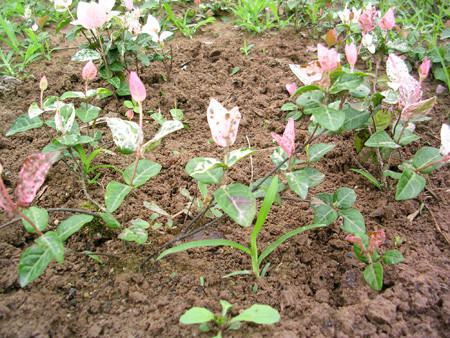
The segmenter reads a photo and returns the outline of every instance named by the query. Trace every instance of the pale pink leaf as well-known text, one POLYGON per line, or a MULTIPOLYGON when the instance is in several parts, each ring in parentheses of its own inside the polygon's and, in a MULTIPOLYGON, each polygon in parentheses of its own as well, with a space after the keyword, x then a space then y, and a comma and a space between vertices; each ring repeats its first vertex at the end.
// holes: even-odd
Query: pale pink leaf
POLYGON ((57 151, 52 153, 36 153, 29 156, 25 159, 19 174, 19 179, 15 191, 16 200, 18 205, 23 206, 27 206, 31 204, 41 186, 44 182, 47 174, 53 163, 57 160, 59 154, 57 151))
POLYGON ((241 117, 238 107, 235 107, 229 111, 222 106, 218 101, 212 98, 208 107, 207 112, 207 118, 208 122, 211 132, 213 138, 216 144, 222 147, 227 147, 233 145, 235 142, 241 117))
POLYGON ((304 85, 310 85, 319 82, 322 78, 322 71, 317 62, 312 62, 306 67, 300 67, 299 65, 291 64, 289 66, 291 70, 304 85))
POLYGON ((401 119, 404 121, 408 121, 414 116, 420 116, 425 115, 432 109, 436 102, 436 97, 433 97, 428 99, 417 102, 409 105, 404 108, 401 113, 401 119))

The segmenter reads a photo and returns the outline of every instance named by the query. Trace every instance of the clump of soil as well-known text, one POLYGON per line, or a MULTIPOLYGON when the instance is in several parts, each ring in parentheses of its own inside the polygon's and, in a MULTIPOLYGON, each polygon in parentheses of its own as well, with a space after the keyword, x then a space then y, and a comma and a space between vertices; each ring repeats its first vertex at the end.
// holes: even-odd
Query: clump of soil
MULTIPOLYGON (((450 275, 449 246, 436 228, 436 223, 449 235, 449 170, 441 169, 428 177, 428 189, 416 200, 399 203, 394 200, 394 194, 379 191, 349 169, 356 166, 351 134, 335 137, 324 137, 322 141, 334 141, 338 146, 316 166, 326 175, 325 181, 310 193, 331 192, 342 186, 354 188, 358 195, 356 207, 365 215, 367 227, 381 226, 387 230, 389 247, 397 235, 405 241, 400 248, 406 259, 403 264, 385 269, 385 284, 382 293, 373 292, 362 280, 361 269, 337 224, 324 229, 299 235, 283 245, 270 258, 271 266, 267 277, 260 281, 257 293, 252 292, 253 278, 249 276, 223 279, 225 273, 249 268, 248 258, 228 248, 199 249, 171 256, 159 263, 147 261, 162 245, 176 236, 183 227, 183 217, 179 217, 173 230, 150 230, 148 244, 140 246, 120 241, 115 234, 99 226, 90 226, 71 238, 63 265, 52 264, 41 278, 22 290, 17 283, 17 264, 21 251, 33 241, 18 224, 0 230, 0 337, 182 337, 199 335, 198 328, 179 325, 179 317, 190 306, 205 306, 219 313, 219 298, 234 304, 233 315, 256 302, 271 305, 279 310, 283 320, 279 324, 268 327, 245 325, 231 336, 273 336, 277 337, 322 336, 449 336, 450 314, 450 275), (80 254, 84 250, 110 254, 102 257, 104 264, 99 264, 80 254), (428 206, 412 222, 406 217, 419 209, 422 202, 428 206), (204 276, 205 284, 200 286, 199 278, 204 276)), ((129 197, 117 214, 120 220, 126 212, 125 220, 150 217, 149 211, 143 207, 143 201, 153 200, 173 214, 181 210, 188 201, 179 192, 186 187, 195 195, 195 185, 183 170, 189 158, 199 156, 223 156, 222 150, 208 141, 210 134, 206 119, 206 107, 213 96, 228 107, 239 106, 243 116, 236 147, 251 145, 260 150, 253 160, 253 172, 247 160, 233 169, 228 178, 246 183, 263 176, 274 167, 269 160, 272 145, 270 131, 282 132, 286 115, 279 109, 288 99, 284 84, 296 81, 288 67, 288 63, 306 63, 314 54, 307 51, 316 44, 289 30, 251 38, 220 22, 192 40, 177 38, 170 42, 175 56, 171 81, 165 82, 161 78, 165 68, 155 63, 141 74, 149 93, 144 109, 162 112, 168 118, 169 108, 182 108, 189 128, 171 135, 149 157, 163 166, 162 173, 129 197), (248 58, 239 51, 244 39, 255 45, 248 58), (240 66, 240 71, 231 77, 230 70, 240 66)), ((42 129, 9 138, 0 136, 0 156, 4 169, 3 177, 8 187, 13 188, 21 164, 27 155, 39 150, 50 141, 42 129)), ((46 183, 47 188, 36 203, 44 207, 82 207, 87 205, 78 182, 60 162, 51 171, 46 183)), ((261 246, 285 232, 312 221, 312 213, 307 202, 298 200, 293 194, 286 193, 282 206, 274 206, 262 233, 261 246)), ((49 94, 60 94, 65 91, 81 89, 83 85, 79 77, 82 65, 70 62, 71 50, 55 54, 51 62, 43 62, 34 66, 32 72, 37 79, 45 73, 50 83, 49 94)), ((31 78, 18 86, 13 94, 1 98, 0 131, 3 135, 17 116, 27 110, 29 104, 39 97, 38 81, 31 78)), ((440 96, 431 121, 418 126, 422 145, 439 146, 438 129, 445 120, 449 98, 440 96)), ((246 242, 250 231, 223 220, 216 227, 199 234, 197 238, 222 237, 246 242)), ((119 176, 109 171, 96 186, 90 186, 92 196, 101 200, 106 183, 119 176)), ((132 156, 106 156, 102 160, 123 168, 133 161, 132 156)), ((104 113, 122 113, 126 110, 111 99, 104 107, 104 113)), ((148 139, 155 133, 158 125, 149 118, 144 127, 148 139)), ((304 140, 307 133, 305 122, 297 125, 297 139, 304 140)), ((63 219, 64 214, 51 214, 52 222, 63 219)), ((436 85, 429 83, 430 93, 436 85)))

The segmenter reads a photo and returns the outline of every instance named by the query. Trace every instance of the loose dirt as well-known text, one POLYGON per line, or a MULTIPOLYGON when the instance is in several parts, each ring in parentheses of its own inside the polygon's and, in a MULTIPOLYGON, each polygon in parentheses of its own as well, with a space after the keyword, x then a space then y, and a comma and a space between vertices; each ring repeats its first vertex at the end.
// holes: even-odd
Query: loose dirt
MULTIPOLYGON (((324 229, 299 235, 283 245, 270 258, 271 266, 267 277, 262 280, 256 293, 252 292, 254 281, 250 276, 222 279, 226 273, 249 268, 249 258, 228 248, 199 249, 171 256, 159 263, 144 262, 183 229, 183 216, 179 217, 173 229, 150 230, 148 244, 141 246, 123 242, 111 231, 99 224, 86 227, 69 240, 64 265, 51 264, 43 276, 24 289, 20 288, 17 279, 17 265, 21 251, 32 243, 33 238, 25 233, 19 223, 0 230, 0 337, 176 337, 201 336, 197 327, 186 327, 179 324, 179 316, 191 306, 205 306, 219 313, 219 298, 234 304, 232 315, 256 302, 271 305, 279 310, 282 318, 279 324, 268 327, 246 325, 228 336, 241 337, 397 336, 450 337, 450 274, 449 245, 436 229, 435 222, 449 235, 450 204, 449 185, 450 173, 445 167, 428 177, 428 189, 418 199, 399 203, 394 200, 394 192, 381 192, 349 169, 356 166, 351 134, 320 139, 338 144, 316 167, 327 175, 325 181, 310 193, 331 192, 342 186, 354 188, 358 195, 356 206, 365 216, 367 227, 385 227, 388 237, 387 246, 393 246, 394 237, 399 236, 405 241, 399 248, 406 258, 403 264, 385 269, 385 284, 382 292, 374 292, 362 281, 361 268, 337 224, 324 229), (109 254, 115 257, 100 256, 105 264, 99 264, 79 253, 86 250, 109 254), (411 222, 406 218, 420 208, 422 202, 428 206, 411 222)), ((148 157, 162 165, 162 173, 130 196, 117 213, 120 220, 126 212, 125 223, 137 217, 148 219, 150 212, 143 207, 143 201, 154 201, 174 215, 189 202, 180 192, 186 187, 194 195, 197 188, 183 168, 190 158, 200 156, 221 157, 224 153, 210 139, 206 110, 210 98, 215 97, 227 107, 239 106, 243 118, 235 147, 251 145, 261 150, 253 157, 253 172, 248 161, 244 161, 230 172, 229 179, 246 183, 263 176, 274 167, 269 159, 273 145, 270 132, 282 133, 286 116, 279 108, 289 99, 284 84, 297 80, 288 68, 288 63, 305 63, 313 57, 315 43, 290 30, 254 37, 246 35, 228 25, 216 24, 191 40, 179 37, 168 43, 173 48, 174 62, 170 81, 163 81, 164 68, 157 63, 140 72, 148 92, 144 110, 160 111, 169 119, 169 109, 176 107, 183 109, 188 128, 171 135, 148 157), (245 39, 255 45, 248 58, 239 51, 245 39), (230 70, 240 66, 240 71, 231 77, 230 70)), ((60 94, 67 90, 82 90, 83 86, 79 76, 82 65, 69 61, 74 49, 54 54, 52 61, 33 65, 32 72, 36 79, 25 80, 12 94, 0 98, 0 157, 4 170, 3 177, 7 187, 13 189, 20 166, 28 154, 38 151, 49 142, 49 137, 39 129, 7 138, 3 136, 11 124, 39 96, 38 79, 45 73, 49 82, 49 94, 60 94)), ((63 163, 58 163, 51 171, 45 184, 47 188, 36 203, 43 207, 87 207, 80 184, 63 163)), ((286 192, 282 206, 274 206, 263 231, 260 244, 265 245, 282 233, 313 221, 308 203, 286 192)), ((440 96, 431 121, 418 125, 421 141, 410 148, 412 153, 422 145, 439 146, 438 130, 448 117, 449 96, 440 96)), ((199 235, 195 238, 222 237, 245 242, 250 232, 226 220, 199 235)), ((105 186, 112 179, 120 179, 118 174, 107 171, 98 184, 89 187, 93 197, 101 200, 105 186)), ((133 162, 133 156, 105 156, 99 160, 123 168, 133 162)), ((112 99, 100 103, 107 114, 125 113, 125 109, 112 99)), ((146 117, 145 133, 148 140, 157 131, 157 123, 146 117)), ((306 122, 297 123, 297 136, 300 142, 306 138, 306 122)), ((51 222, 64 219, 68 215, 52 213, 51 222)), ((113 149, 108 130, 103 128, 107 141, 104 146, 113 149)), ((436 83, 429 83, 427 95, 433 95, 436 83)), ((0 216, 1 223, 7 221, 5 214, 0 216)))

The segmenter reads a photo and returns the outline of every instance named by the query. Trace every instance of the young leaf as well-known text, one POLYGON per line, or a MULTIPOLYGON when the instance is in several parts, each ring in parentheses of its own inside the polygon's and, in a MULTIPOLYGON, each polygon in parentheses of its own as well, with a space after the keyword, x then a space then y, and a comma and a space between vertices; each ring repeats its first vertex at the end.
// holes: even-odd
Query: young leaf
POLYGON ((126 121, 119 118, 106 118, 107 124, 111 131, 113 136, 113 139, 115 143, 123 153, 127 154, 135 152, 139 144, 142 142, 143 138, 142 132, 138 124, 134 122, 130 121, 126 121))
POLYGON ((126 196, 131 192, 132 188, 130 186, 114 181, 108 183, 106 190, 105 197, 105 201, 106 207, 108 212, 114 212, 121 204, 126 196))
POLYGON ((338 189, 335 193, 333 197, 333 201, 336 207, 340 209, 347 209, 352 207, 355 202, 357 197, 356 194, 353 189, 352 189, 344 187, 338 189))
POLYGON ((58 234, 61 241, 65 241, 73 234, 77 232, 86 224, 93 220, 93 216, 89 215, 74 215, 61 222, 58 226, 56 231, 58 234))
POLYGON ((426 184, 425 178, 420 175, 409 169, 405 169, 402 174, 397 184, 396 191, 395 199, 398 201, 416 198, 424 188, 426 184))
POLYGON ((223 177, 223 163, 219 160, 212 158, 208 158, 198 157, 190 160, 187 164, 185 169, 188 174, 199 182, 206 184, 216 184, 220 183, 223 177))
POLYGON ((395 143, 392 139, 387 133, 386 131, 379 131, 375 133, 365 142, 365 146, 368 147, 383 148, 381 147, 395 149, 400 147, 399 145, 395 143))
POLYGON ((27 206, 32 202, 41 186, 44 182, 47 174, 53 164, 57 159, 60 153, 38 153, 28 156, 25 160, 19 174, 19 180, 15 190, 15 194, 17 199, 17 204, 21 206, 27 206))
POLYGON ((246 227, 251 225, 256 213, 256 200, 248 186, 238 183, 234 183, 222 188, 217 189, 214 193, 215 200, 221 209, 232 219, 241 226, 246 227))
POLYGON ((442 165, 442 163, 437 163, 426 168, 424 168, 434 162, 436 162, 442 159, 439 149, 431 147, 426 146, 419 149, 416 153, 413 158, 413 166, 417 169, 423 168, 420 172, 424 174, 428 174, 442 165))
POLYGON ((170 121, 166 121, 164 122, 159 130, 152 139, 143 145, 143 148, 145 151, 153 148, 155 144, 168 135, 183 128, 184 126, 182 122, 177 120, 172 120, 170 121))
POLYGON ((350 170, 359 174, 364 177, 378 189, 381 190, 382 187, 381 184, 372 174, 365 170, 352 168, 350 170))
POLYGON ((333 108, 326 106, 320 106, 311 110, 312 114, 315 118, 318 123, 324 128, 331 131, 336 131, 340 129, 343 125, 345 121, 345 112, 342 110, 337 110, 333 108))
POLYGON ((67 91, 61 95, 60 100, 63 101, 67 99, 78 98, 85 98, 85 94, 83 92, 77 91, 67 91))
POLYGON ((383 261, 385 264, 392 265, 398 264, 404 261, 404 258, 400 251, 396 250, 389 250, 385 252, 383 256, 383 261))
POLYGON ((165 211, 165 210, 158 206, 155 202, 151 201, 150 202, 144 201, 144 206, 151 211, 158 214, 159 215, 167 217, 170 217, 170 214, 165 211))
POLYGON ((285 174, 290 188, 303 199, 305 199, 308 193, 309 188, 317 185, 321 183, 325 176, 316 169, 312 168, 306 168, 285 174))
POLYGON ((147 241, 148 237, 148 234, 146 229, 148 229, 150 225, 149 223, 141 219, 136 219, 131 221, 132 225, 130 227, 126 228, 120 233, 118 237, 123 240, 128 241, 133 241, 137 243, 138 244, 143 244, 147 241))
POLYGON ((64 247, 62 239, 59 236, 57 232, 53 231, 48 231, 42 236, 36 239, 36 243, 41 247, 49 251, 52 256, 58 263, 62 263, 64 259, 64 247))
POLYGON ((111 213, 107 212, 103 212, 98 214, 100 217, 105 223, 108 228, 112 229, 116 229, 121 228, 121 224, 120 223, 111 213))
POLYGON ((322 224, 329 225, 335 222, 338 217, 338 213, 330 206, 326 204, 320 204, 322 205, 315 206, 313 207, 314 213, 314 218, 313 222, 317 224, 322 224))
POLYGON ((82 62, 86 62, 92 60, 97 60, 101 58, 101 55, 96 51, 92 49, 82 49, 78 51, 77 52, 76 54, 72 56, 71 60, 73 61, 82 62))
POLYGON ((318 161, 326 154, 332 150, 335 146, 336 145, 332 143, 324 144, 326 143, 323 143, 319 144, 314 144, 309 147, 307 154, 310 162, 314 162, 318 161))
POLYGON ((249 156, 255 153, 255 150, 254 150, 250 148, 239 148, 241 149, 234 150, 228 153, 225 164, 229 168, 236 164, 236 163, 249 156))
POLYGON ((81 103, 80 107, 76 110, 76 115, 82 122, 87 123, 92 121, 97 118, 101 110, 100 108, 86 103, 81 103))
POLYGON ((239 315, 231 319, 230 323, 245 321, 248 322, 252 322, 258 324, 267 324, 265 325, 273 324, 279 322, 280 318, 279 312, 275 309, 270 306, 266 305, 258 304, 254 304, 249 308, 240 313, 239 315))
POLYGON ((260 266, 264 259, 268 256, 282 244, 289 239, 299 234, 305 232, 303 231, 311 230, 328 226, 325 224, 312 224, 310 225, 303 226, 295 229, 284 234, 279 237, 273 242, 266 247, 261 253, 258 259, 258 263, 260 266))
POLYGON ((226 246, 232 247, 241 251, 246 254, 251 255, 250 248, 246 247, 239 243, 230 240, 222 239, 210 239, 206 240, 201 240, 184 243, 174 247, 168 249, 164 251, 158 256, 157 260, 160 260, 165 257, 172 254, 188 250, 190 249, 207 247, 226 246))
POLYGON ((219 300, 220 303, 222 308, 221 314, 224 318, 227 315, 228 311, 232 308, 232 304, 231 304, 227 301, 223 300, 219 300))
POLYGON ((20 115, 15 121, 10 129, 7 131, 6 136, 12 136, 18 133, 26 131, 37 128, 43 126, 43 122, 40 117, 37 117, 30 119, 27 113, 23 115, 20 115))
POLYGON ((180 323, 186 325, 197 324, 206 323, 215 319, 215 317, 213 313, 207 309, 202 307, 193 307, 185 312, 180 318, 180 323))
POLYGON ((19 282, 21 287, 24 287, 42 275, 49 263, 52 261, 53 257, 50 251, 40 247, 36 245, 33 245, 22 252, 19 263, 18 267, 19 275, 19 282))
POLYGON ((259 233, 266 219, 274 201, 278 192, 278 176, 274 176, 271 181, 270 186, 264 199, 262 205, 258 214, 257 219, 251 234, 251 241, 255 243, 256 248, 256 240, 259 233))
MULTIPOLYGON (((24 215, 30 219, 33 223, 40 231, 44 231, 46 228, 48 224, 48 213, 46 209, 35 207, 34 206, 29 208, 22 211, 24 215)), ((27 221, 23 219, 22 218, 22 222, 24 226, 26 231, 30 233, 35 233, 35 230, 31 224, 27 221)))
POLYGON ((343 231, 358 236, 365 234, 366 230, 364 219, 362 215, 358 210, 352 208, 350 209, 340 210, 339 213, 343 219, 343 223, 341 227, 343 231))
POLYGON ((144 184, 151 178, 155 176, 159 173, 161 169, 161 165, 157 163, 150 160, 142 159, 144 160, 139 160, 136 171, 135 176, 132 183, 131 181, 135 168, 135 163, 130 164, 123 173, 124 180, 128 185, 136 187, 142 186, 144 184))
POLYGON ((40 108, 36 102, 33 102, 29 107, 28 111, 28 115, 29 119, 32 119, 37 117, 41 115, 44 111, 40 108))
POLYGON ((374 290, 379 291, 382 289, 383 281, 383 267, 381 263, 377 262, 367 265, 365 269, 364 268, 363 276, 365 280, 374 290))

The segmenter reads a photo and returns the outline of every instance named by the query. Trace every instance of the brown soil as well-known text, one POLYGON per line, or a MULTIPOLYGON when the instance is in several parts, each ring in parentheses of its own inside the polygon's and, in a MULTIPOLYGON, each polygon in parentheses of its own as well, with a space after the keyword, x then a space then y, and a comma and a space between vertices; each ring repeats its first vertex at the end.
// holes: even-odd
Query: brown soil
MULTIPOLYGON (((0 337, 180 337, 200 335, 197 327, 186 327, 179 324, 179 316, 190 306, 205 306, 219 312, 219 298, 232 302, 234 314, 256 302, 272 305, 280 311, 283 321, 271 327, 244 325, 234 336, 268 337, 331 336, 393 336, 450 337, 450 286, 449 245, 436 229, 435 222, 449 235, 450 203, 448 188, 450 173, 445 167, 428 178, 429 191, 421 194, 419 199, 400 203, 393 200, 393 192, 387 193, 376 190, 362 178, 348 169, 355 167, 351 135, 322 139, 337 142, 337 148, 316 166, 327 175, 325 181, 311 192, 332 191, 342 186, 353 187, 358 195, 357 206, 365 216, 367 225, 385 227, 390 245, 396 235, 406 240, 400 248, 406 259, 403 264, 385 269, 385 284, 382 293, 374 292, 363 282, 360 271, 362 267, 351 254, 351 247, 337 225, 295 237, 272 255, 268 277, 261 281, 257 293, 251 291, 254 281, 250 276, 222 279, 226 273, 249 268, 248 258, 228 248, 201 249, 171 256, 159 263, 140 265, 162 245, 176 236, 183 227, 181 216, 175 228, 168 230, 151 230, 148 244, 140 246, 119 241, 116 234, 99 226, 90 226, 70 239, 64 265, 51 264, 44 276, 22 290, 17 283, 17 264, 21 251, 31 243, 33 238, 25 233, 19 224, 0 230, 0 337), (75 253, 84 250, 112 254, 118 258, 103 257, 103 266, 75 253), (411 223, 406 217, 418 209, 422 201, 432 210, 435 220, 426 208, 411 223), (199 279, 203 275, 206 285, 200 286, 199 279)), ((183 169, 187 161, 194 156, 222 156, 220 148, 208 142, 210 134, 206 119, 206 109, 210 97, 215 97, 228 107, 239 106, 243 116, 236 147, 247 145, 246 136, 258 150, 273 147, 270 131, 283 131, 285 120, 280 108, 288 98, 284 85, 295 80, 287 64, 305 62, 313 55, 307 48, 315 44, 291 30, 251 38, 227 26, 217 24, 191 40, 178 38, 171 42, 175 59, 171 82, 161 81, 162 66, 157 64, 146 69, 143 78, 148 90, 147 110, 161 110, 168 118, 168 111, 176 105, 184 111, 189 129, 169 136, 149 158, 163 164, 161 174, 128 198, 118 213, 120 218, 128 205, 126 219, 148 218, 150 214, 142 205, 144 200, 153 200, 172 213, 181 210, 187 201, 179 192, 186 187, 195 195, 195 185, 183 169), (255 45, 248 58, 239 51, 245 38, 255 45), (241 67, 238 74, 230 76, 232 67, 241 67)), ((21 163, 27 155, 40 149, 50 141, 41 129, 8 138, 0 136, 0 157, 4 167, 3 177, 8 187, 13 188, 21 163)), ((51 171, 46 183, 47 187, 37 203, 44 207, 86 207, 79 183, 60 162, 51 171)), ((267 243, 286 231, 312 221, 312 213, 309 205, 287 192, 282 206, 274 206, 262 233, 261 244, 267 243)), ((32 72, 37 79, 45 73, 50 83, 49 94, 82 88, 79 76, 81 66, 69 61, 73 50, 56 53, 51 62, 43 62, 33 67, 32 72)), ((38 95, 37 80, 29 79, 18 87, 16 92, 0 99, 1 136, 38 95)), ((449 97, 440 97, 431 121, 417 127, 423 136, 421 143, 439 147, 438 131, 450 102, 449 97)), ((201 233, 197 238, 220 237, 245 241, 250 232, 224 220, 208 232, 201 233)), ((271 169, 270 150, 261 150, 254 159, 254 178, 260 178, 271 169)), ((251 170, 247 160, 230 173, 230 179, 250 183, 251 170)), ((93 196, 101 200, 104 187, 116 174, 108 172, 97 186, 90 187, 93 196)), ((131 156, 112 156, 102 159, 123 168, 134 160, 131 156)), ((158 127, 149 118, 145 128, 148 139, 158 127)), ((305 140, 306 124, 301 122, 296 129, 299 140, 305 140)), ((105 113, 117 112, 116 104, 113 99, 105 105, 105 113)), ((51 214, 52 222, 64 217, 60 214, 51 214)), ((430 84, 430 93, 436 84, 430 84)))

